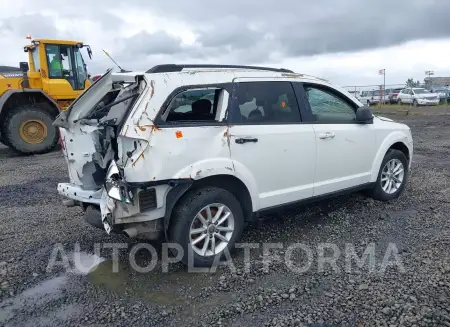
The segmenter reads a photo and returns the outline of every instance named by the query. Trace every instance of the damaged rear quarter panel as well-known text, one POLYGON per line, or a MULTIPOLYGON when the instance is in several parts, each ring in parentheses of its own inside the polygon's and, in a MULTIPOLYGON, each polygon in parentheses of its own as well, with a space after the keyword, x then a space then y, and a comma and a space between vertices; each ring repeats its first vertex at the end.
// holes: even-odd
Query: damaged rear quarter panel
MULTIPOLYGON (((174 89, 184 84, 189 84, 190 74, 179 74, 175 75, 163 74, 155 74, 145 76, 152 79, 147 81, 148 87, 143 97, 130 114, 120 133, 119 140, 119 157, 124 167, 124 176, 127 182, 142 182, 181 178, 198 179, 212 175, 223 174, 234 175, 234 170, 230 155, 226 125, 212 126, 193 125, 184 127, 156 126, 153 121, 164 102, 174 89), (126 153, 132 153, 128 159, 126 153)), ((203 82, 196 79, 196 84, 203 82)))
POLYGON ((166 127, 155 131, 151 137, 148 146, 131 162, 125 166, 124 171, 125 178, 129 182, 136 182, 151 181, 171 179, 198 179, 213 175, 221 174, 234 175, 233 164, 231 160, 226 133, 227 126, 209 126, 207 127, 182 127, 178 128, 166 127), (182 137, 179 136, 181 132, 182 137))
MULTIPOLYGON (((175 179, 189 179, 196 180, 215 175, 229 175, 238 177, 247 187, 252 195, 258 193, 248 176, 237 176, 230 152, 230 143, 229 126, 222 124, 211 126, 206 126, 199 123, 188 126, 176 127, 167 125, 155 126, 154 120, 168 96, 181 85, 205 85, 217 83, 217 81, 228 82, 229 75, 219 77, 208 75, 210 80, 194 78, 192 73, 184 74, 157 74, 145 75, 148 87, 139 104, 134 107, 120 132, 118 139, 119 155, 124 172, 124 178, 130 183, 135 182, 139 183, 175 179)), ((258 199, 252 196, 253 207, 258 209, 258 199)), ((223 75, 221 71, 216 75, 223 75)))

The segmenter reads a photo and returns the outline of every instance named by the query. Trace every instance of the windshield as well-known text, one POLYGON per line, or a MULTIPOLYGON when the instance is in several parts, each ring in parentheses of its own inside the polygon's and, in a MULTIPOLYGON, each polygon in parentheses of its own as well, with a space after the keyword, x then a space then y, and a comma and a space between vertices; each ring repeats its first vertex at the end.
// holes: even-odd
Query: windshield
POLYGON ((40 71, 40 64, 38 48, 34 48, 31 50, 32 54, 32 58, 35 70, 36 71, 40 71))
POLYGON ((425 89, 413 89, 414 93, 417 94, 422 94, 429 93, 429 91, 425 89))

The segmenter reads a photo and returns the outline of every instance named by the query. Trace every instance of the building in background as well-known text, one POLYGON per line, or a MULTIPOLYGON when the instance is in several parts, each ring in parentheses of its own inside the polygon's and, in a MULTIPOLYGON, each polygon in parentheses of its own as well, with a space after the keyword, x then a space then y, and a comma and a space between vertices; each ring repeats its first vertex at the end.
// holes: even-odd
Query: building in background
POLYGON ((450 77, 426 77, 424 80, 427 87, 437 86, 441 86, 450 87, 450 77))

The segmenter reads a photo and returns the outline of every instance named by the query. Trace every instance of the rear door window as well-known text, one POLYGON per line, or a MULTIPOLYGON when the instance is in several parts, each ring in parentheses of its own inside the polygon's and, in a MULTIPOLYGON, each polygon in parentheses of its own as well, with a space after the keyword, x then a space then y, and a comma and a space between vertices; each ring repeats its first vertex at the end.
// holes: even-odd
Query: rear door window
POLYGON ((234 102, 230 119, 231 123, 256 124, 284 124, 297 123, 301 121, 299 108, 291 82, 277 81, 262 81, 260 82, 240 82, 236 84, 235 91, 233 96, 234 102))

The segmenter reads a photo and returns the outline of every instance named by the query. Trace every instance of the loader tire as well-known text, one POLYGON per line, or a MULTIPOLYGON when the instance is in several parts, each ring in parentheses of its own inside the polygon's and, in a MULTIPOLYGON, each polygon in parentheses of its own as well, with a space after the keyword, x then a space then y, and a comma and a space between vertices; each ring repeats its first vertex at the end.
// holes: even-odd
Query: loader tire
POLYGON ((41 104, 31 104, 20 106, 11 110, 6 116, 3 127, 3 133, 4 143, 14 150, 22 154, 40 154, 52 151, 55 147, 58 141, 58 129, 52 125, 55 118, 47 108, 45 103, 41 104))

